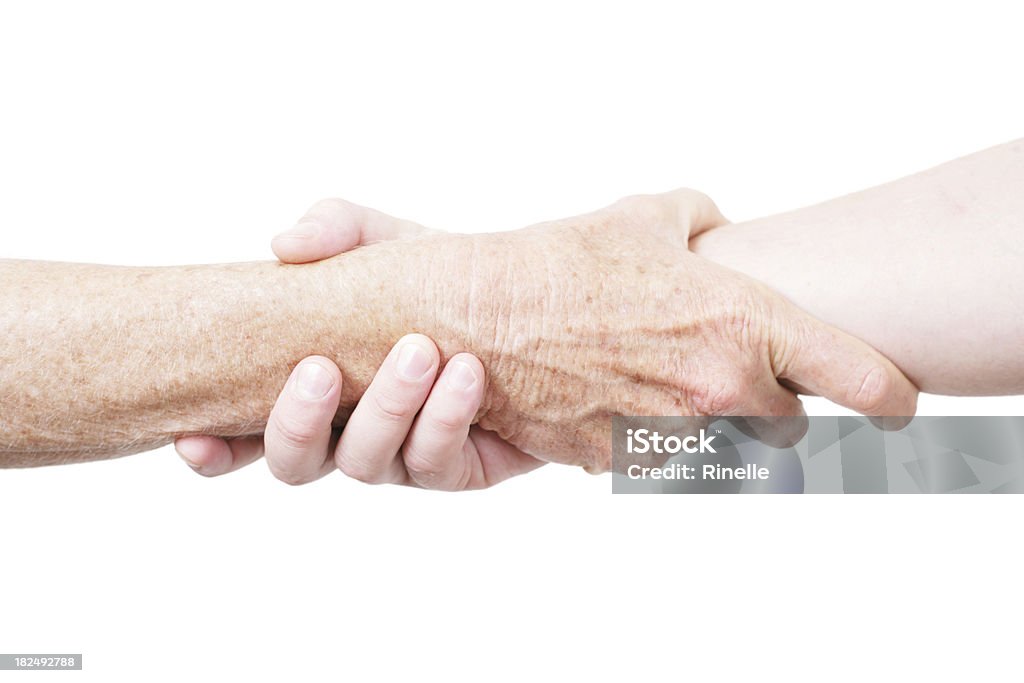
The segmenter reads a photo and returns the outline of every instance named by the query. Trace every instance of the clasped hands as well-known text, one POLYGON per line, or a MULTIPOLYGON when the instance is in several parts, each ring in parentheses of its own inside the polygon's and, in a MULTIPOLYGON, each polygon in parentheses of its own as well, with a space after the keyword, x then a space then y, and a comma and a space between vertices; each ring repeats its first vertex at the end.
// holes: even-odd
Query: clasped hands
POLYGON ((430 313, 419 318, 429 325, 397 341, 350 414, 338 413, 344 382, 340 368, 326 357, 312 356, 299 362, 281 392, 262 435, 225 439, 207 435, 182 436, 175 441, 178 452, 199 474, 213 476, 232 472, 264 456, 274 476, 293 485, 313 481, 336 469, 367 483, 396 483, 443 490, 482 489, 550 462, 575 464, 597 473, 610 468, 612 415, 802 416, 798 393, 818 394, 866 415, 901 416, 915 413, 917 390, 893 364, 863 342, 813 318, 759 282, 700 257, 688 249, 689 238, 727 223, 710 198, 688 189, 663 194, 628 197, 596 212, 509 232, 478 235, 448 235, 341 200, 319 201, 291 230, 275 238, 272 247, 281 262, 299 264, 330 259, 343 266, 345 252, 395 240, 418 256, 401 276, 423 285, 408 295, 430 313))

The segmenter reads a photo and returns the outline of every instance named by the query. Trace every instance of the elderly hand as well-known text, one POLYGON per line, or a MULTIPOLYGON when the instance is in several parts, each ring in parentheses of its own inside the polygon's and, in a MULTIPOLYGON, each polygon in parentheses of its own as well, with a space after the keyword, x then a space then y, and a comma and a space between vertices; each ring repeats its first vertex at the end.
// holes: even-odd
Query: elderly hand
MULTIPOLYGON (((383 294, 404 326, 428 332, 446 359, 468 350, 481 360, 488 375, 476 420, 494 442, 515 444, 512 472, 536 466, 525 454, 548 461, 579 465, 596 472, 610 468, 612 415, 777 416, 803 414, 795 391, 816 393, 867 415, 897 416, 914 414, 917 390, 894 365, 864 343, 807 315, 761 283, 690 253, 687 239, 726 222, 709 198, 690 190, 627 198, 597 212, 505 233, 470 235, 422 234, 418 226, 333 199, 318 205, 297 235, 277 239, 274 249, 291 248, 290 259, 302 261, 389 237, 419 234, 418 238, 369 246, 358 267, 394 273, 393 290, 383 294), (353 214, 361 227, 352 233, 353 214)), ((415 458, 412 468, 399 451, 381 456, 337 459, 345 473, 365 481, 445 482, 440 488, 457 488, 466 471, 453 478, 442 459, 415 458)), ((330 282, 330 269, 348 254, 324 261, 314 277, 330 282)), ((417 410, 416 391, 410 391, 405 410, 417 410)))
POLYGON ((918 391, 893 364, 863 342, 813 318, 761 283, 692 254, 687 247, 689 237, 726 222, 708 197, 687 189, 664 194, 630 197, 597 212, 506 233, 424 239, 438 240, 432 274, 424 280, 425 300, 436 302, 435 340, 476 352, 491 377, 479 424, 536 457, 602 471, 611 467, 611 415, 779 416, 803 414, 795 391, 813 392, 864 414, 883 416, 913 415, 918 391))

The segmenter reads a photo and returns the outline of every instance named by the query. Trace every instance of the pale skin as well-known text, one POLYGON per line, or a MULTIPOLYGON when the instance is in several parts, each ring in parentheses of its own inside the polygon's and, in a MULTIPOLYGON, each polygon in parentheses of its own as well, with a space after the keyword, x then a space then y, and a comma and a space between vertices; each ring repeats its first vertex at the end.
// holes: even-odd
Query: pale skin
POLYGON ((698 254, 763 281, 805 310, 870 343, 895 362, 923 392, 956 395, 1004 395, 1024 393, 1024 275, 1024 140, 1016 140, 887 184, 793 212, 726 226, 700 234, 690 245, 698 254))
POLYGON ((778 382, 807 388, 873 415, 910 414, 915 390, 894 367, 857 340, 808 317, 760 284, 700 259, 685 249, 688 236, 719 227, 725 222, 706 198, 684 192, 630 199, 599 212, 514 233, 467 238, 438 236, 401 240, 401 250, 378 244, 322 263, 293 268, 257 264, 183 269, 105 269, 101 267, 10 263, 3 265, 5 327, 14 330, 0 381, 13 406, 3 418, 5 464, 28 464, 93 458, 145 449, 184 433, 251 434, 262 429, 272 387, 314 342, 334 361, 344 360, 346 383, 339 390, 342 406, 351 406, 398 329, 424 329, 439 343, 441 360, 456 346, 475 352, 490 373, 477 416, 479 424, 533 454, 598 470, 607 467, 606 421, 609 414, 789 414, 800 410, 794 395, 778 382), (543 286, 512 288, 508 279, 525 271, 544 279, 543 286), (446 277, 469 285, 439 298, 435 282, 446 277), (35 338, 54 340, 28 363, 21 359, 35 338), (394 316, 367 320, 372 312, 391 307, 394 316), (585 301, 599 311, 575 320, 585 301), (53 401, 68 380, 75 391, 53 401), (217 348, 227 338, 234 345, 228 355, 217 348), (358 282, 360 297, 344 298, 358 282))
MULTIPOLYGON (((187 434, 248 435, 263 433, 277 391, 298 361, 316 352, 345 370, 339 400, 343 416, 357 402, 395 341, 410 329, 425 332, 438 348, 438 368, 463 351, 474 354, 488 372, 475 422, 483 429, 532 457, 604 471, 610 464, 609 416, 616 414, 789 415, 802 412, 798 398, 778 380, 793 382, 867 414, 898 415, 913 412, 917 391, 889 361, 860 341, 810 317, 758 282, 697 257, 686 249, 688 236, 725 222, 705 196, 687 190, 626 199, 598 212, 507 233, 472 235, 433 234, 377 243, 327 260, 301 266, 259 263, 173 268, 133 268, 7 261, 0 266, 0 324, 7 334, 0 359, 0 389, 6 400, 0 419, 0 455, 8 467, 88 460, 147 450, 187 434)), ((376 460, 353 457, 347 472, 363 480, 389 480, 376 460)), ((428 460, 410 464, 407 453, 402 466, 424 482, 438 475, 428 460)), ((359 233, 372 233, 382 216, 356 210, 359 233)), ((458 484, 487 485, 492 476, 461 473, 458 484)), ((384 412, 398 412, 394 405, 376 405, 384 412)))
MULTIPOLYGON (((1017 352, 1024 333, 1024 278, 1013 277, 1024 255, 1024 145, 1018 140, 888 184, 794 212, 708 230, 691 240, 689 248, 702 256, 754 276, 823 319, 866 340, 892 358, 921 388, 935 393, 979 395, 1024 393, 1024 355, 1017 352), (974 267, 984 263, 984 276, 978 277, 974 267), (986 353, 976 353, 979 342, 985 345, 986 353)), ((386 433, 388 447, 366 453, 403 483, 411 481, 399 465, 409 450, 424 452, 437 472, 463 472, 474 439, 459 442, 480 403, 476 394, 457 394, 441 383, 431 391, 429 400, 464 419, 456 425, 430 424, 437 409, 419 411, 427 388, 407 391, 406 417, 398 422, 371 418, 347 424, 344 439, 375 444, 386 433), (435 435, 450 432, 447 439, 426 442, 417 430, 435 435)), ((334 468, 331 451, 320 446, 331 432, 332 399, 325 398, 326 407, 310 410, 283 391, 269 422, 285 420, 300 437, 301 444, 267 436, 265 453, 273 471, 294 484, 312 480, 334 468)), ((323 202, 317 214, 275 240, 274 251, 283 261, 299 263, 328 257, 358 240, 345 216, 345 203, 323 202)), ((227 473, 262 455, 264 442, 256 437, 226 441, 210 437, 181 438, 176 445, 198 471, 209 476, 227 473)), ((382 370, 373 384, 396 394, 403 390, 382 370)), ((518 462, 523 472, 535 468, 541 461, 518 462)))

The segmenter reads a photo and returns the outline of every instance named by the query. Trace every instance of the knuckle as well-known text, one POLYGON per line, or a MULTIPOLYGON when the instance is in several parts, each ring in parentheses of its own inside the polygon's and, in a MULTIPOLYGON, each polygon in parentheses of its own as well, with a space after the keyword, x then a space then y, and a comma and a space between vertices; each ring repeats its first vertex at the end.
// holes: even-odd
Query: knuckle
POLYGON ((681 202, 690 203, 702 208, 711 208, 715 207, 713 200, 705 193, 695 189, 686 187, 681 187, 668 193, 676 201, 681 202))
POLYGON ((461 410, 454 407, 446 407, 439 409, 431 410, 428 416, 426 412, 420 417, 421 421, 426 422, 435 433, 448 434, 468 429, 470 425, 473 415, 467 415, 465 410, 461 410))
POLYGON ((691 399, 695 409, 695 414, 712 416, 734 414, 738 413, 747 392, 747 382, 738 376, 728 376, 715 383, 704 385, 695 392, 691 399))
POLYGON ((647 203, 650 199, 651 195, 637 193, 624 196, 617 201, 616 205, 622 208, 630 208, 647 203))
POLYGON ((378 418, 387 423, 402 423, 411 418, 416 412, 419 406, 397 391, 375 391, 371 399, 374 413, 378 418))
POLYGON ((850 385, 853 390, 850 400, 851 407, 863 413, 877 413, 883 408, 892 390, 892 381, 888 374, 880 366, 873 366, 857 380, 850 385))
POLYGON ((642 225, 655 222, 662 217, 663 211, 652 195, 634 194, 622 198, 613 205, 619 212, 626 215, 630 221, 642 225))
POLYGON ((377 483, 372 471, 362 463, 345 457, 338 462, 338 469, 351 478, 368 484, 377 483))
POLYGON ((760 348, 766 335, 766 331, 768 315, 764 308, 762 300, 758 298, 754 292, 744 292, 740 304, 729 311, 720 315, 719 321, 720 327, 719 335, 721 339, 727 339, 734 346, 742 351, 760 348))
POLYGON ((813 356, 821 345, 834 343, 831 338, 823 335, 819 325, 799 315, 794 316, 793 312, 785 302, 780 302, 772 297, 771 304, 762 313, 764 319, 763 338, 767 343, 770 363, 777 376, 786 375, 798 367, 801 357, 813 356))
POLYGON ((342 449, 338 454, 336 458, 336 464, 339 470, 347 476, 358 481, 369 484, 376 484, 383 483, 383 474, 380 468, 372 466, 370 462, 362 458, 356 457, 347 449, 342 449))
POLYGON ((274 422, 275 430, 278 434, 282 445, 286 448, 300 451, 307 448, 318 438, 320 430, 319 426, 300 417, 285 413, 275 416, 274 422))
POLYGON ((309 475, 296 468, 273 463, 272 461, 268 460, 268 464, 274 477, 282 482, 291 486, 297 486, 309 483, 312 479, 309 475))
POLYGON ((445 472, 447 464, 443 455, 439 453, 420 448, 407 448, 403 454, 403 458, 406 469, 418 480, 428 482, 437 478, 445 472))

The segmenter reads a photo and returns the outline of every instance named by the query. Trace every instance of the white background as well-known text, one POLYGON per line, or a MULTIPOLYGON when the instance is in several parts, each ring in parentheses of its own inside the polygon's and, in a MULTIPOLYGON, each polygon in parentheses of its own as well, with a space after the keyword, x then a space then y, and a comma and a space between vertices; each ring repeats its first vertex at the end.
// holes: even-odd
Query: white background
MULTIPOLYGON (((733 221, 785 210, 874 184, 1023 135, 1020 22, 987 4, 901 6, 890 2, 826 9, 826 3, 574 4, 518 2, 491 9, 480 3, 172 4, 11 2, 0 5, 0 227, 5 257, 140 264, 269 259, 269 239, 319 197, 340 196, 440 228, 463 231, 504 229, 596 208, 625 194, 691 186, 710 193, 733 221)), ((1021 611, 1020 497, 612 497, 609 479, 554 466, 485 492, 451 495, 361 485, 338 476, 292 489, 274 480, 261 463, 217 481, 199 478, 168 449, 115 461, 62 468, 0 472, 0 652, 84 652, 86 671, 51 675, 76 680, 236 680, 261 674, 289 680, 404 680, 660 679, 739 680, 740 676, 801 680, 982 677, 1018 669, 1019 631, 1005 622, 1021 611)), ((925 399, 922 413, 1021 413, 1024 399, 925 399)))

